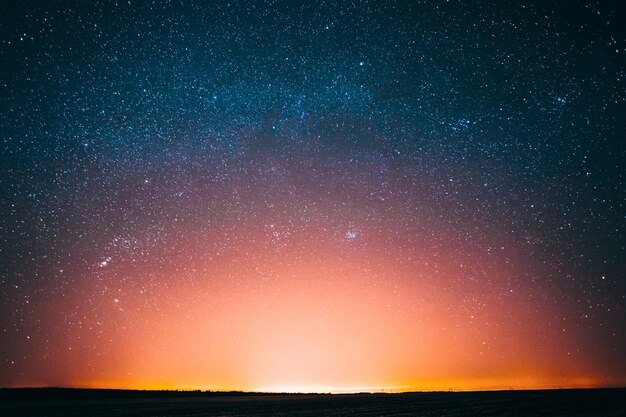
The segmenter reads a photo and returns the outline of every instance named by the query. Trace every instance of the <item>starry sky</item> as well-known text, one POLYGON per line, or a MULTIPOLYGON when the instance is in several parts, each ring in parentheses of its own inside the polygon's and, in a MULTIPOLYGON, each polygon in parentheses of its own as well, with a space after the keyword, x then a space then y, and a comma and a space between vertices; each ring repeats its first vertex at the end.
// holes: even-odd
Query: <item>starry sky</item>
POLYGON ((0 11, 0 387, 41 386, 319 391, 592 387, 626 385, 626 268, 625 151, 626 13, 619 1, 255 1, 121 1, 3 1, 0 11))

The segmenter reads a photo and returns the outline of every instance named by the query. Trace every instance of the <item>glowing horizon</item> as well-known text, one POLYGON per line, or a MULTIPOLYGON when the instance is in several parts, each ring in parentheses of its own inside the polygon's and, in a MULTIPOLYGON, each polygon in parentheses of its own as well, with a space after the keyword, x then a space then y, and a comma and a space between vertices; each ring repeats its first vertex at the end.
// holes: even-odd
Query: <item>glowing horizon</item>
MULTIPOLYGON (((175 284, 175 278, 155 277, 161 288, 121 294, 117 290, 89 300, 99 311, 108 310, 109 320, 100 324, 101 340, 110 341, 112 348, 98 347, 100 359, 89 371, 80 366, 67 367, 73 361, 85 363, 93 359, 90 347, 77 345, 80 333, 67 340, 62 360, 56 364, 64 373, 63 379, 30 383, 79 387, 149 389, 207 389, 217 391, 320 391, 327 392, 472 390, 589 387, 624 383, 592 374, 594 363, 570 359, 570 346, 582 346, 578 335, 560 331, 548 338, 544 335, 554 325, 536 304, 528 304, 526 300, 546 295, 545 288, 526 288, 518 278, 539 267, 523 252, 499 259, 470 245, 450 245, 450 256, 424 249, 433 245, 419 244, 419 259, 407 252, 401 265, 387 257, 387 248, 398 247, 404 237, 388 225, 395 237, 373 251, 363 241, 371 233, 374 241, 384 240, 382 236, 363 228, 357 240, 329 242, 323 248, 314 243, 321 238, 310 235, 296 247, 313 248, 289 257, 264 247, 261 226, 239 224, 249 241, 224 249, 223 257, 196 264, 185 280, 188 285, 175 284), (493 298, 492 275, 504 272, 509 276, 502 298, 493 298), (463 279, 469 269, 485 272, 484 281, 469 286, 463 279), (512 308, 524 319, 515 326, 505 326, 512 308), (458 308, 470 299, 474 308, 458 308), (244 282, 255 282, 254 287, 244 286, 244 282), (464 257, 463 266, 457 261, 459 255, 464 257), (437 276, 436 282, 429 278, 430 273, 437 276), (211 270, 212 281, 205 281, 211 270)), ((113 258, 107 266, 98 266, 98 275, 104 279, 108 274, 129 275, 113 258)), ((179 253, 196 257, 197 245, 192 243, 179 253)), ((84 317, 86 327, 97 325, 97 318, 84 317)))
POLYGON ((153 383, 148 382, 136 383, 107 381, 107 382, 92 381, 61 386, 41 385, 23 385, 7 386, 2 388, 58 388, 81 389, 144 390, 149 391, 187 391, 224 392, 261 393, 310 394, 346 394, 369 393, 399 393, 422 392, 471 392, 513 390, 545 390, 622 388, 626 385, 626 381, 617 381, 613 384, 606 385, 599 382, 600 380, 587 377, 574 377, 563 380, 564 384, 555 385, 554 382, 541 384, 541 378, 532 377, 526 378, 518 376, 510 380, 508 385, 506 380, 498 379, 477 381, 473 382, 465 380, 435 380, 415 385, 395 386, 335 386, 301 385, 255 387, 246 389, 231 387, 221 387, 198 385, 175 384, 159 382, 153 383))
MULTIPOLYGON (((527 247, 503 237, 484 234, 479 240, 460 240, 457 231, 439 227, 436 236, 412 236, 400 225, 402 210, 387 210, 387 219, 377 222, 356 216, 350 217, 359 227, 355 237, 324 222, 296 221, 298 210, 285 207, 281 215, 270 218, 257 217, 254 222, 226 222, 200 244, 193 238, 194 226, 184 226, 151 249, 167 248, 169 253, 157 271, 120 255, 116 247, 104 256, 93 257, 86 272, 93 278, 53 304, 36 304, 40 315, 54 318, 51 330, 57 331, 55 362, 33 362, 14 383, 144 389, 149 388, 232 390, 328 390, 343 392, 366 386, 373 390, 466 390, 583 387, 624 384, 617 367, 613 376, 602 370, 602 357, 596 356, 581 330, 563 325, 564 305, 549 306, 559 295, 559 289, 545 282, 539 286, 539 277, 551 274, 550 267, 535 260, 527 247), (293 232, 276 240, 276 230, 282 231, 290 221, 293 232), (46 369, 52 379, 41 379, 39 369, 46 369), (71 332, 58 325, 70 321, 74 324, 71 332), (98 344, 83 343, 96 333, 98 344), (529 286, 528 277, 537 277, 529 286), (77 318, 73 311, 83 311, 77 318)), ((327 215, 340 218, 342 213, 330 210, 327 215)))

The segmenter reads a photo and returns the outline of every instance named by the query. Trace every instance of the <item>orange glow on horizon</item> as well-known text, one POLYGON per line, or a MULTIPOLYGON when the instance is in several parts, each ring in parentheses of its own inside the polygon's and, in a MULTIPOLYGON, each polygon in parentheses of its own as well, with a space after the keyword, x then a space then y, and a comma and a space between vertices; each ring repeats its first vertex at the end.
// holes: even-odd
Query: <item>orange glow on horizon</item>
MULTIPOLYGON (((124 298, 113 293, 94 302, 109 310, 109 319, 100 326, 107 342, 91 349, 79 347, 80 333, 70 335, 63 360, 47 365, 59 379, 39 380, 34 378, 22 384, 104 388, 159 389, 186 389, 289 392, 422 391, 593 387, 623 383, 602 376, 592 358, 582 359, 567 354, 582 343, 577 336, 554 330, 546 312, 525 301, 543 295, 534 289, 514 285, 513 279, 532 267, 521 253, 514 262, 492 262, 487 274, 510 276, 513 288, 504 299, 490 296, 491 275, 471 282, 466 278, 486 255, 467 248, 449 247, 451 255, 446 257, 420 246, 418 254, 403 254, 400 262, 389 255, 393 242, 353 253, 337 247, 314 248, 315 257, 300 253, 287 257, 254 244, 232 248, 221 257, 193 265, 193 270, 184 277, 171 270, 154 279, 162 284, 152 292, 127 293, 124 298), (463 254, 463 265, 455 258, 463 254), (509 315, 513 305, 516 316, 509 315)), ((191 244, 185 249, 191 253, 202 249, 191 244)), ((314 238, 302 245, 314 246, 314 238)), ((130 274, 138 271, 115 271, 130 274)))
MULTIPOLYGON (((196 390, 224 392, 233 391, 275 393, 330 393, 335 394, 367 392, 371 393, 382 392, 391 393, 414 392, 449 391, 461 392, 466 391, 517 390, 566 389, 601 388, 607 387, 600 378, 592 378, 584 376, 569 376, 560 380, 555 384, 554 379, 549 376, 519 375, 481 379, 463 378, 453 378, 445 379, 441 378, 408 382, 402 385, 373 385, 357 386, 307 385, 287 385, 253 386, 245 388, 238 386, 226 386, 220 387, 197 384, 179 384, 168 382, 148 382, 142 381, 108 380, 76 381, 67 386, 73 388, 107 389, 158 390, 174 390, 189 391, 196 390)), ((625 386, 623 381, 612 386, 619 387, 625 386)))

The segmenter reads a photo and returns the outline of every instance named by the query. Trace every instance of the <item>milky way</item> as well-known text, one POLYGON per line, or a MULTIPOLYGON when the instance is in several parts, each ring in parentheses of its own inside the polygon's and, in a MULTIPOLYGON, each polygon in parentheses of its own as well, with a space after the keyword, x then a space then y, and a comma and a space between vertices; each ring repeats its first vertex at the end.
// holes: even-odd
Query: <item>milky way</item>
POLYGON ((323 391, 614 386, 626 384, 625 167, 625 15, 616 2, 538 2, 503 6, 496 2, 300 2, 296 1, 240 2, 19 2, 0 4, 0 385, 323 391))

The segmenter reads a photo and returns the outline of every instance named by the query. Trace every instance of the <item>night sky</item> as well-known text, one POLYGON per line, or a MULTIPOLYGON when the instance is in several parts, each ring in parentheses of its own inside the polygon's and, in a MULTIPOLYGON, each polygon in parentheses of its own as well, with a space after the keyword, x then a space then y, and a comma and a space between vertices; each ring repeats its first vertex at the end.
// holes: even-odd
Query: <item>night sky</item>
POLYGON ((588 387, 626 385, 626 137, 626 14, 620 1, 463 2, 451 1, 268 1, 194 2, 186 1, 52 2, 2 1, 0 10, 0 386, 42 386, 319 391, 588 387))

